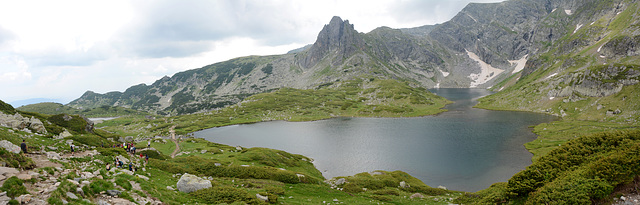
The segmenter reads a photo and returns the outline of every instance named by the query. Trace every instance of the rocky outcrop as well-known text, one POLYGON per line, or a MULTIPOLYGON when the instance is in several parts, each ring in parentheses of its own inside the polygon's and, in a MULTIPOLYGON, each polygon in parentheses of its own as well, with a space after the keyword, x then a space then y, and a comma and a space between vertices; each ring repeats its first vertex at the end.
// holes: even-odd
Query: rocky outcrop
POLYGON ((602 97, 612 95, 621 91, 624 86, 637 84, 640 80, 640 67, 636 67, 631 65, 613 64, 608 65, 595 66, 582 72, 577 72, 552 79, 549 84, 548 97, 572 97, 578 99, 574 96, 602 97))
POLYGON ((38 133, 41 133, 46 134, 47 132, 45 127, 43 123, 38 119, 33 117, 33 116, 30 118, 24 117, 18 113, 13 114, 15 115, 10 115, 2 113, 0 113, 0 126, 2 126, 17 129, 22 130, 26 128, 30 129, 38 133))
POLYGON ((177 183, 177 189, 182 192, 187 193, 193 192, 198 190, 212 187, 211 181, 186 173, 185 174, 181 176, 181 177, 177 183))
POLYGON ((0 140, 0 148, 2 148, 8 151, 16 154, 20 153, 21 150, 19 146, 15 145, 12 143, 6 140, 2 140, 1 142, 0 140))
POLYGON ((608 42, 600 48, 599 52, 603 57, 610 58, 621 58, 631 56, 636 56, 640 55, 640 35, 632 37, 628 36, 621 36, 613 39, 608 42))
POLYGON ((330 53, 332 54, 331 63, 334 66, 342 64, 346 58, 351 57, 356 51, 361 49, 364 44, 363 40, 354 28, 353 24, 350 24, 349 21, 343 21, 340 17, 334 16, 328 25, 325 25, 318 35, 317 39, 305 56, 299 60, 302 67, 307 68, 313 67, 326 57, 330 53))

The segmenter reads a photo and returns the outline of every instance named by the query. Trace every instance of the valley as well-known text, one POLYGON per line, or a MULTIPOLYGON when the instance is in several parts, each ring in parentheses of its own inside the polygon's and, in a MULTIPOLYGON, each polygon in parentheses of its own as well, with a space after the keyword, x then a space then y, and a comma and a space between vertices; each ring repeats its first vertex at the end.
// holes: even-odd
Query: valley
POLYGON ((115 204, 193 204, 197 203, 260 204, 271 203, 294 204, 450 204, 612 204, 639 195, 640 157, 640 60, 640 2, 633 0, 509 0, 497 3, 471 3, 450 20, 442 24, 402 29, 381 27, 366 33, 356 31, 352 23, 335 16, 322 28, 313 44, 282 55, 240 57, 163 77, 150 85, 138 84, 125 90, 101 94, 89 91, 68 104, 42 103, 15 108, 1 101, 0 140, 4 146, 0 151, 2 165, 9 169, 0 174, 2 196, 0 202, 15 203, 21 199, 36 204, 115 204), (483 110, 531 112, 557 117, 556 121, 530 125, 537 138, 523 145, 533 155, 531 164, 507 180, 473 193, 431 186, 402 170, 371 170, 350 176, 338 176, 326 179, 307 156, 266 148, 233 146, 215 143, 193 137, 194 132, 210 128, 274 121, 314 121, 341 117, 400 118, 455 114, 444 107, 454 102, 427 90, 433 88, 475 88, 492 90, 493 94, 479 98, 476 107, 483 110), (187 194, 181 184, 191 175, 212 185, 187 194), (132 173, 125 168, 104 169, 116 159, 129 162, 140 170, 132 173), (113 146, 124 142, 134 143, 140 150, 135 155, 113 146), (25 141, 31 154, 21 155, 18 146, 25 141), (88 118, 118 117, 96 124, 88 118), (70 145, 75 146, 84 153, 72 157, 70 145), (140 153, 150 156, 148 162, 140 157, 140 153), (177 137, 173 139, 169 130, 174 130, 177 137), (51 164, 41 164, 45 157, 51 164), (172 157, 177 144, 180 150, 172 157))

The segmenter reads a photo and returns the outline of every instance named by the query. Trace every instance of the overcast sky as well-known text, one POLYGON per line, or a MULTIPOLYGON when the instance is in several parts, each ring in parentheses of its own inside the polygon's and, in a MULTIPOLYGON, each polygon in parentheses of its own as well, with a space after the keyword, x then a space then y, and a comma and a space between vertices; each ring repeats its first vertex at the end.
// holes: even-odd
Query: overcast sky
POLYGON ((102 93, 113 91, 123 91, 130 86, 142 83, 150 84, 163 76, 242 56, 283 54, 290 50, 313 43, 322 27, 329 22, 332 16, 339 16, 344 20, 349 20, 359 32, 368 32, 377 27, 405 28, 445 22, 450 19, 470 2, 498 2, 502 0, 391 0, 381 1, 313 0, 278 0, 274 1, 256 0, 183 1, 117 0, 100 1, 0 0, 0 100, 7 102, 36 98, 47 98, 66 103, 79 97, 87 90, 102 93))

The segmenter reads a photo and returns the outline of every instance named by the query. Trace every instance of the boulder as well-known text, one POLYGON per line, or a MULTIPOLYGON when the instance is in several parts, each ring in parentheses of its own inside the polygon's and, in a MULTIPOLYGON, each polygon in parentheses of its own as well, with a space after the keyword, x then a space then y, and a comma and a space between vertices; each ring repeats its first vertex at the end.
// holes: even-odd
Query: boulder
POLYGON ((8 151, 16 154, 20 153, 21 150, 20 147, 6 140, 2 140, 1 142, 0 140, 0 147, 3 148, 8 151))
POLYGON ((32 198, 32 195, 28 194, 24 194, 26 195, 22 195, 15 198, 20 204, 26 204, 30 202, 32 198))
POLYGON ((170 191, 176 190, 170 186, 167 186, 166 189, 168 190, 172 190, 170 191))
POLYGON ((149 178, 145 176, 141 175, 137 174, 139 175, 135 175, 138 177, 147 181, 149 180, 149 178))
POLYGON ((399 184, 400 187, 402 188, 406 188, 410 187, 405 181, 401 181, 399 184))
POLYGON ((411 198, 409 199, 420 198, 421 199, 425 197, 421 194, 419 193, 415 193, 409 197, 411 198))
POLYGON ((68 198, 76 200, 79 199, 76 195, 70 192, 66 192, 66 195, 68 198))
POLYGON ((47 158, 50 159, 54 159, 58 160, 62 158, 61 157, 58 153, 54 152, 46 152, 47 158))
POLYGON ((182 192, 187 193, 193 192, 198 190, 212 187, 211 181, 186 173, 180 178, 180 179, 177 184, 177 186, 178 190, 182 192))
POLYGON ((28 120, 29 128, 39 133, 47 134, 45 133, 47 133, 46 129, 44 125, 39 119, 33 117, 33 116, 28 120))
POLYGON ((8 204, 8 202, 12 199, 10 198, 5 195, 6 196, 0 196, 0 204, 4 204, 2 205, 8 204))
MULTIPOLYGON (((124 169, 120 171, 124 172, 123 173, 130 175, 134 175, 135 174, 131 171, 124 169)), ((128 165, 127 166, 128 168, 128 165)))
POLYGON ((346 179, 345 178, 341 178, 335 181, 335 183, 336 186, 339 186, 345 183, 346 181, 346 179))
POLYGON ((84 196, 84 190, 83 192, 82 188, 78 187, 76 189, 76 193, 81 194, 79 195, 84 196))
POLYGON ((11 175, 13 175, 11 176, 18 174, 19 172, 16 168, 4 167, 0 167, 0 175, 6 175, 4 176, 11 175))
POLYGON ((128 166, 129 162, 129 160, 127 158, 120 155, 119 154, 116 158, 123 162, 123 164, 128 166))
POLYGON ((62 139, 64 138, 73 136, 72 134, 65 129, 64 131, 57 136, 54 137, 54 139, 62 139))
POLYGON ((123 139, 127 142, 132 142, 133 140, 133 136, 127 136, 123 139))
POLYGON ((17 177, 18 178, 22 180, 31 180, 32 178, 32 176, 28 174, 24 173, 22 174, 18 174, 17 177))
POLYGON ((259 194, 256 194, 257 199, 258 199, 264 202, 268 202, 268 197, 267 196, 263 196, 259 194))
POLYGON ((117 190, 107 190, 106 193, 110 196, 117 196, 121 194, 121 192, 117 190))

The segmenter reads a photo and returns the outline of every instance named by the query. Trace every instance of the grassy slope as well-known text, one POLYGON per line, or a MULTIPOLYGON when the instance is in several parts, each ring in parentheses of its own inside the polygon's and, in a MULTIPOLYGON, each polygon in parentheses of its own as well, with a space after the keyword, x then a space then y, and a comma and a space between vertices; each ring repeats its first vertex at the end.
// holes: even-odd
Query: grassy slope
POLYGON ((405 83, 393 80, 383 80, 359 79, 336 83, 330 88, 324 88, 313 90, 304 90, 285 88, 269 93, 258 94, 247 98, 241 103, 222 109, 206 113, 195 114, 149 120, 142 117, 133 116, 107 121, 97 126, 121 135, 141 136, 168 135, 168 128, 175 125, 178 135, 212 127, 277 120, 300 121, 310 121, 342 116, 369 117, 410 117, 430 115, 446 111, 442 109, 449 101, 422 88, 412 88, 405 83))
MULTIPOLYGON (((75 158, 62 161, 64 168, 90 171, 103 170, 100 175, 106 180, 115 179, 117 187, 97 178, 88 179, 93 185, 85 187, 85 194, 77 197, 93 200, 105 186, 122 191, 121 198, 130 199, 132 195, 149 195, 169 204, 178 204, 213 203, 209 200, 224 200, 229 197, 249 203, 261 203, 255 201, 255 194, 260 193, 285 204, 315 204, 338 201, 349 204, 378 204, 384 202, 399 204, 446 204, 461 193, 432 188, 403 172, 379 172, 383 175, 372 176, 366 172, 346 179, 356 185, 347 191, 340 191, 323 182, 324 179, 321 174, 306 157, 276 150, 261 148, 239 148, 208 142, 202 139, 188 139, 180 143, 181 151, 185 153, 171 160, 168 156, 175 147, 171 141, 154 140, 151 146, 159 150, 160 154, 151 155, 150 164, 146 166, 146 171, 139 171, 135 173, 150 176, 148 180, 125 174, 115 175, 118 171, 111 173, 104 172, 104 164, 97 163, 96 159, 109 163, 113 161, 114 156, 121 155, 133 160, 136 156, 127 156, 120 148, 96 149, 102 154, 92 157, 75 158), (202 176, 214 176, 212 181, 216 189, 209 190, 206 196, 219 196, 213 199, 194 194, 188 194, 167 189, 167 185, 175 188, 180 176, 175 174, 185 172, 202 176), (132 190, 126 186, 118 184, 118 180, 137 182, 143 188, 143 192, 132 190), (412 199, 408 197, 417 192, 422 194, 428 198, 420 199, 412 199), (406 181, 411 187, 402 189, 398 187, 400 181, 406 181), (286 176, 287 174, 293 176, 294 181, 286 181, 292 178, 275 178, 271 176, 286 176), (295 174, 302 174, 304 179, 299 180, 295 174), (217 162, 223 166, 217 167, 212 165, 217 162), (224 192, 228 197, 220 197, 224 192), (362 190, 366 187, 367 191, 362 190)), ((75 135, 67 139, 59 140, 0 127, 0 139, 10 141, 16 145, 24 138, 31 149, 37 149, 42 146, 47 147, 56 147, 56 152, 65 153, 69 152, 66 140, 73 139, 79 151, 90 150, 92 146, 101 146, 95 142, 106 140, 106 137, 88 133, 75 135)), ((81 202, 68 198, 64 193, 75 190, 73 185, 65 184, 68 178, 78 177, 73 173, 62 176, 57 180, 62 183, 48 201, 55 204, 64 200, 75 203, 81 202)), ((38 178, 24 182, 28 185, 47 178, 38 178)), ((14 155, 11 159, 3 157, 3 160, 21 160, 20 155, 14 155)), ((39 167, 33 171, 40 172, 54 169, 39 167)), ((140 142, 137 147, 145 147, 147 142, 140 142)), ((21 163, 21 167, 33 167, 27 163, 21 163)), ((118 135, 109 135, 109 138, 118 138, 118 135)), ((105 144, 110 145, 108 139, 105 144)))

